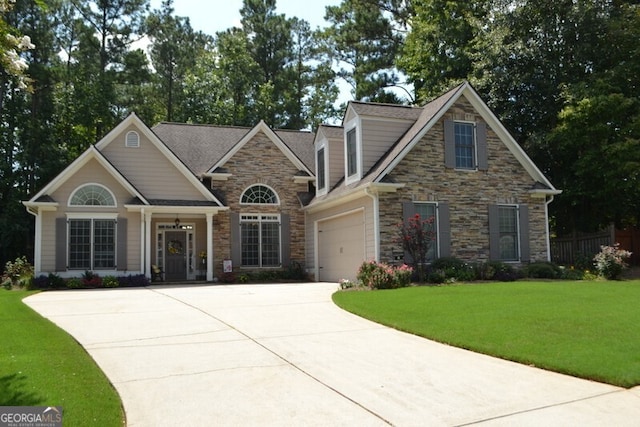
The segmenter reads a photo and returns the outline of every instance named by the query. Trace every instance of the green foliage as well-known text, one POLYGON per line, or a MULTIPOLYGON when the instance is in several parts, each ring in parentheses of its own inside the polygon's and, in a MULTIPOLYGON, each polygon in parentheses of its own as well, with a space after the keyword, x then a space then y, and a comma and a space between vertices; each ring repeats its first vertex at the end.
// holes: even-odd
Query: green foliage
POLYGON ((78 289, 83 287, 84 286, 82 280, 79 278, 69 278, 66 282, 66 284, 67 288, 72 289, 78 289))
POLYGON ((614 288, 607 282, 539 282, 528 281, 515 283, 494 283, 429 287, 413 287, 383 292, 335 292, 332 298, 340 307, 374 321, 437 341, 525 364, 597 381, 605 382, 624 387, 633 387, 640 384, 640 372, 636 355, 640 353, 640 312, 637 308, 637 302, 640 298, 640 281, 619 282, 614 288))
POLYGON ((524 276, 529 278, 550 279, 561 278, 562 272, 560 268, 552 263, 546 262, 535 262, 528 265, 524 267, 523 272, 524 276))
POLYGON ((23 288, 28 286, 32 280, 34 275, 33 267, 27 260, 25 256, 16 258, 13 262, 9 261, 5 264, 5 268, 2 277, 2 286, 7 289, 11 289, 13 287, 23 288))
POLYGON ((120 286, 119 281, 117 277, 110 275, 106 275, 102 280, 102 286, 106 288, 115 288, 120 286))

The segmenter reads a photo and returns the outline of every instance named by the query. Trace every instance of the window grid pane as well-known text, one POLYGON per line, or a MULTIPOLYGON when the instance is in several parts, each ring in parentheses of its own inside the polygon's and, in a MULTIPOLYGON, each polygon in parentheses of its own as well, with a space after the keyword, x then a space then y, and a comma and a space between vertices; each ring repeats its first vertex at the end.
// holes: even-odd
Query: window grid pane
POLYGON ((347 156, 348 176, 354 175, 357 171, 357 159, 356 138, 355 129, 351 129, 347 134, 347 156))
POLYGON ((279 223, 262 223, 261 242, 262 264, 263 267, 274 267, 280 265, 279 255, 280 251, 279 223))
POLYGON ((500 245, 500 256, 502 260, 509 261, 516 261, 519 259, 518 246, 518 234, 517 211, 517 206, 501 206, 499 209, 499 223, 500 245))
POLYGON ((96 185, 85 185, 85 186, 77 190, 72 197, 70 204, 76 206, 115 206, 115 201, 109 192, 103 187, 96 185))
POLYGON ((317 152, 317 169, 318 189, 325 189, 325 176, 324 147, 317 152))
POLYGON ((427 253, 427 261, 430 262, 436 259, 438 251, 437 252, 438 239, 437 232, 438 228, 437 226, 436 205, 432 203, 414 203, 416 213, 420 215, 421 219, 424 220, 433 217, 434 220, 431 228, 434 233, 434 239, 431 243, 431 245, 427 253))
POLYGON ((278 199, 275 193, 269 188, 265 186, 261 185, 255 185, 246 190, 243 194, 241 199, 241 203, 250 204, 278 204, 278 199))
POLYGON ((69 269, 91 269, 91 220, 69 220, 69 269))
POLYGON ((241 223, 241 240, 242 266, 259 266, 259 223, 241 223))
POLYGON ((471 169, 475 168, 474 131, 474 125, 470 123, 455 123, 455 129, 454 133, 455 141, 456 165, 457 168, 471 169))
POLYGON ((94 250, 93 269, 110 269, 115 267, 115 220, 94 220, 94 239, 93 244, 94 250))

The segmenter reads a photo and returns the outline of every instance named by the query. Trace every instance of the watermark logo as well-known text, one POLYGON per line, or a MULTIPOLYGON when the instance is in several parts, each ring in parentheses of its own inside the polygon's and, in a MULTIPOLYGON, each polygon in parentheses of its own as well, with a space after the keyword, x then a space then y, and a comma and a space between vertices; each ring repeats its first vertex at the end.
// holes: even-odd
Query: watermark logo
POLYGON ((62 427, 62 407, 26 406, 0 406, 0 427, 62 427))

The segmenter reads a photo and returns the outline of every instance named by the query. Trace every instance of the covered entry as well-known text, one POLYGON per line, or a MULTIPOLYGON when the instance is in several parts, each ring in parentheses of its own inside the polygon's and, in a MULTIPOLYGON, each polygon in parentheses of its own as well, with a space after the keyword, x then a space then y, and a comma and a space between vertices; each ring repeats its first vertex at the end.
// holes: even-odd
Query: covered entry
POLYGON ((364 239, 365 233, 364 212, 360 211, 343 215, 326 220, 318 222, 318 258, 319 280, 336 282, 342 279, 355 280, 358 269, 365 258, 365 243, 364 239))

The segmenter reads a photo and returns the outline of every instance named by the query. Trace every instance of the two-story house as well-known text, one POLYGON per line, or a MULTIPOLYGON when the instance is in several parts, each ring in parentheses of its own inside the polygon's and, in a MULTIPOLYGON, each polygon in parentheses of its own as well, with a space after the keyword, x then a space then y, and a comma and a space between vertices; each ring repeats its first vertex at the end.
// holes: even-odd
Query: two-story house
POLYGON ((454 256, 472 261, 494 259, 518 263, 549 259, 548 204, 558 192, 526 155, 468 83, 464 83, 422 108, 350 102, 341 126, 321 126, 315 135, 307 131, 271 130, 263 121, 251 128, 161 123, 150 129, 133 114, 85 152, 24 205, 35 218, 35 242, 34 265, 37 274, 56 273, 63 277, 78 276, 88 269, 102 275, 151 274, 154 264, 164 270, 167 281, 205 280, 212 281, 227 269, 235 272, 277 269, 299 262, 317 280, 353 279, 362 260, 394 261, 400 252, 394 241, 398 221, 415 213, 434 217, 438 234, 431 257, 454 256))

